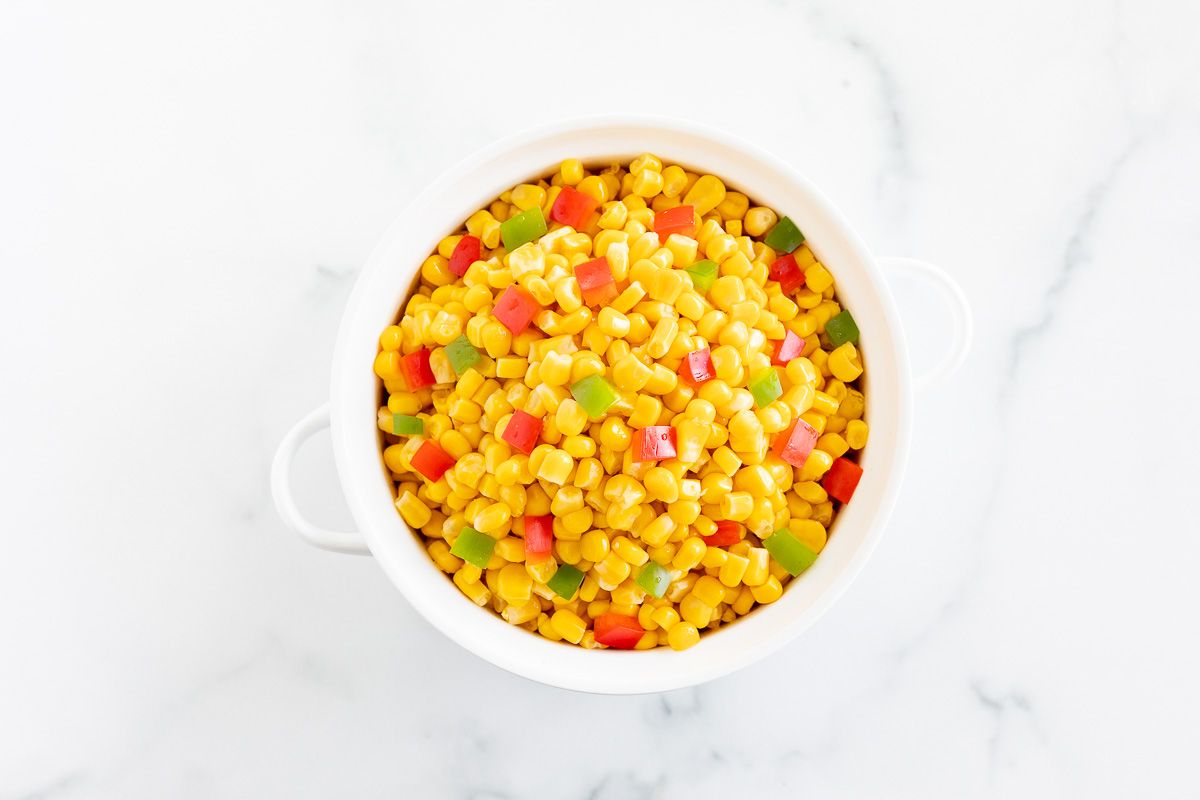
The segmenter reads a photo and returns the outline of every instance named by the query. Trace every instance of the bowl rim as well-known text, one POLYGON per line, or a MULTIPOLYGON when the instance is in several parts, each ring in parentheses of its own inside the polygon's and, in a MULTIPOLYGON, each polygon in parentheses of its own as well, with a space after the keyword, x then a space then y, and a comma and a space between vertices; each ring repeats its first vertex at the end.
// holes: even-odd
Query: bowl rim
POLYGON ((687 687, 728 674, 768 656, 812 625, 845 590, 876 547, 898 496, 910 446, 912 410, 911 370, 898 312, 883 275, 873 256, 842 214, 810 181, 785 161, 740 138, 705 125, 664 116, 612 114, 571 119, 521 132, 482 148, 435 178, 397 217, 368 258, 347 301, 335 345, 331 377, 331 434, 339 477, 353 517, 383 570, 423 618, 465 649, 510 672, 552 686, 596 693, 635 694, 687 687), (502 191, 534 175, 543 175, 568 156, 590 161, 632 157, 648 151, 684 165, 707 168, 738 190, 753 182, 756 188, 745 193, 795 219, 824 263, 830 263, 846 307, 870 313, 855 314, 870 385, 867 400, 872 439, 861 455, 865 473, 854 502, 842 508, 820 559, 774 603, 712 633, 684 652, 659 647, 648 651, 589 650, 548 641, 473 606, 431 561, 421 542, 394 510, 390 483, 380 461, 376 417, 378 402, 376 377, 371 369, 379 331, 391 321, 416 280, 420 264, 440 239, 502 191))

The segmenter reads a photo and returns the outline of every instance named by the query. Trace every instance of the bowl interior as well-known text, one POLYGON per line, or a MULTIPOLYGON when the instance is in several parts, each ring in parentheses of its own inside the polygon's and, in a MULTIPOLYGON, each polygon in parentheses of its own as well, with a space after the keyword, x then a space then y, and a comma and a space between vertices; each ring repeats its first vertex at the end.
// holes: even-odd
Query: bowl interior
POLYGON ((350 508, 372 551, 388 575, 424 617, 465 648, 507 670, 547 684, 592 692, 637 693, 685 687, 737 670, 781 646, 810 625, 836 597, 868 557, 894 504, 907 454, 910 407, 909 369, 901 329, 890 293, 869 252, 829 202, 794 169, 750 145, 720 132, 667 120, 625 117, 583 120, 515 137, 481 152, 446 173, 417 198, 390 229, 371 256, 347 304, 335 352, 331 404, 335 456, 350 508), (870 382, 866 416, 872 436, 860 459, 864 474, 853 501, 840 511, 824 551, 811 569, 790 584, 781 599, 711 634, 687 651, 591 651, 545 640, 472 605, 434 564, 393 507, 391 485, 381 469, 376 421, 378 390, 372 367, 379 332, 392 321, 410 291, 421 263, 442 237, 455 230, 467 216, 516 183, 549 173, 565 158, 576 157, 588 162, 629 160, 646 151, 722 178, 728 185, 796 220, 815 253, 833 271, 842 303, 851 310, 860 329, 860 345, 870 382))

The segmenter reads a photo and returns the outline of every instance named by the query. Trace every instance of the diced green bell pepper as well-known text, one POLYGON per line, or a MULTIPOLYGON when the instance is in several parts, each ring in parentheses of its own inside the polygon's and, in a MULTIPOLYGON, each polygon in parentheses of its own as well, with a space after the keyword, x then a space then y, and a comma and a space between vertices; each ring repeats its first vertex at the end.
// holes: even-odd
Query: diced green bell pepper
POLYGON ((766 245, 779 253, 791 253, 805 241, 804 235, 790 218, 784 216, 767 234, 764 239, 766 245))
POLYGON ((424 421, 415 416, 399 414, 393 414, 392 426, 394 435, 420 435, 424 433, 424 421))
POLYGON ((618 394, 613 386, 603 377, 593 374, 585 377, 571 386, 571 395, 590 417, 597 418, 604 414, 618 399, 618 394))
POLYGON ((788 529, 784 528, 764 540, 763 544, 773 558, 793 576, 799 575, 811 566, 817 558, 818 554, 794 536, 788 529))
POLYGON ((859 339, 859 330, 850 312, 844 310, 833 317, 826 323, 824 332, 832 344, 837 347, 848 342, 857 343, 859 339))
POLYGON ((574 597, 584 578, 584 573, 572 565, 562 564, 547 582, 547 586, 559 596, 568 601, 574 597))
POLYGON ((653 561, 648 561, 643 565, 636 578, 636 583, 650 594, 657 598, 662 598, 671 582, 669 571, 661 565, 653 561))
POLYGON ((714 261, 705 259, 697 262, 686 268, 686 272, 690 275, 692 281, 696 289, 703 294, 708 292, 716 278, 718 273, 718 266, 714 261))
POLYGON ((547 232, 547 226, 540 208, 535 206, 510 218, 501 224, 500 231, 504 246, 507 251, 511 252, 525 243, 536 240, 547 232))
POLYGON ((450 363, 456 374, 461 377, 466 371, 480 361, 481 355, 464 334, 452 341, 444 348, 450 363))
POLYGON ((493 537, 469 527, 464 527, 451 548, 450 553, 481 569, 485 569, 492 556, 496 541, 493 537))
POLYGON ((747 385, 753 397, 758 408, 763 408, 781 396, 783 392, 779 376, 775 368, 770 367, 750 377, 747 385))

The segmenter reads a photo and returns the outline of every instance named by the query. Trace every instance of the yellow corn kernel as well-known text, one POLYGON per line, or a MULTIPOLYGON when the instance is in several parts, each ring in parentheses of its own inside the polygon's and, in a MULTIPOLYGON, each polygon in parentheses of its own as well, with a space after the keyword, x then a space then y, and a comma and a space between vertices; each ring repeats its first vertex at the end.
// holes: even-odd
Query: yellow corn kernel
POLYGON ((623 452, 630 447, 632 436, 632 430, 617 416, 608 416, 601 424, 598 439, 601 447, 617 453, 623 452))
POLYGON ((702 216, 707 214, 718 206, 726 198, 726 187, 720 179, 710 175, 703 175, 697 179, 684 196, 683 204, 692 205, 695 209, 696 213, 702 216))
POLYGON ((574 461, 568 453, 560 449, 554 449, 543 457, 536 472, 537 478, 561 486, 566 483, 574 466, 574 461))
MULTIPOLYGON (((679 387, 678 374, 660 363, 653 366, 652 373, 644 388, 648 391, 668 397, 679 387)), ((689 393, 693 391, 689 387, 685 387, 689 393)))
POLYGON ((576 614, 565 608, 559 608, 553 615, 550 620, 552 627, 562 638, 574 644, 578 644, 582 639, 587 627, 585 621, 576 614))
POLYGON ((511 604, 521 604, 526 602, 530 599, 532 587, 532 580, 522 564, 510 563, 500 569, 499 574, 496 579, 496 594, 502 599, 511 604))
POLYGON ((552 387, 564 386, 569 382, 571 374, 572 359, 570 355, 556 352, 548 351, 538 367, 538 378, 539 382, 552 387))
POLYGON ((772 209, 764 207, 755 207, 747 210, 744 219, 745 231, 748 235, 756 237, 763 235, 777 223, 778 217, 772 209))
POLYGON ((740 492, 734 491, 722 497, 719 504, 720 514, 723 519, 738 521, 745 520, 753 510, 754 498, 749 492, 740 492))
POLYGON ((817 431, 818 435, 823 434, 827 419, 825 415, 814 410, 810 410, 800 414, 800 417, 817 431))
POLYGON ((646 591, 632 580, 628 579, 621 583, 618 587, 611 591, 611 601, 614 606, 639 606, 644 600, 646 595, 646 591))
POLYGON ((648 470, 643 477, 643 482, 648 495, 651 499, 668 503, 672 503, 679 499, 680 487, 680 481, 672 472, 661 466, 655 466, 648 470))
POLYGON ((769 575, 769 553, 765 548, 749 547, 746 554, 748 564, 742 578, 742 583, 750 587, 757 587, 765 583, 769 575))
POLYGON ((653 198, 661 192, 664 184, 664 179, 660 172, 649 169, 645 169, 635 174, 631 187, 632 193, 643 198, 653 198))
POLYGON ((827 453, 834 459, 841 457, 849 450, 849 445, 845 438, 836 433, 831 433, 827 432, 820 437, 816 444, 817 448, 827 453))
POLYGON ((821 293, 833 286, 833 277, 826 267, 819 263, 816 263, 804 270, 804 281, 806 286, 814 292, 821 293))
POLYGON ((741 584, 750 564, 749 558, 730 552, 726 561, 719 569, 719 582, 727 587, 735 587, 741 584))
POLYGON ((757 603, 764 604, 772 603, 776 601, 782 596, 783 588, 778 578, 771 574, 762 584, 751 587, 751 592, 754 599, 757 603))
POLYGON ((639 536, 643 542, 652 547, 659 546, 667 542, 676 527, 675 521, 667 514, 661 514, 655 518, 639 532, 639 536))
POLYGON ((722 602, 726 590, 719 580, 709 575, 704 575, 698 579, 692 590, 692 594, 702 601, 707 606, 714 608, 722 602))
POLYGON ((404 520, 413 528, 422 528, 432 519, 432 512, 429 507, 410 491, 405 491, 396 501, 396 506, 404 520))
POLYGON ((481 532, 496 536, 506 532, 511 521, 511 510, 506 504, 497 502, 489 505, 477 514, 472 527, 481 532))
POLYGON ((675 164, 662 169, 663 183, 662 194, 669 198, 674 198, 679 196, 686 188, 688 181, 687 175, 683 169, 675 164))
POLYGON ((570 186, 575 186, 584 178, 584 169, 581 160, 572 158, 565 160, 561 163, 559 173, 561 176, 563 185, 570 186))
POLYGON ((800 470, 798 478, 802 481, 814 481, 820 479, 829 469, 832 465, 833 461, 833 457, 828 453, 819 449, 814 449, 809 456, 804 465, 800 470))
POLYGON ((612 552, 633 566, 640 566, 645 563, 649 557, 644 549, 625 536, 618 536, 611 542, 612 552))
POLYGON ((862 374, 863 370, 857 351, 853 344, 847 342, 833 350, 828 356, 827 363, 831 373, 840 381, 846 382, 855 380, 862 374))
POLYGON ((630 331, 630 321, 624 314, 611 307, 603 307, 597 317, 597 326, 602 332, 611 337, 619 339, 624 338, 630 331))
POLYGON ((576 187, 577 190, 589 196, 599 204, 602 204, 612 199, 612 194, 610 188, 600 176, 594 175, 583 178, 576 187))
POLYGON ((683 651, 693 646, 699 642, 700 637, 697 625, 689 621, 684 622, 680 621, 668 629, 668 644, 674 651, 683 651))
POLYGON ((859 450, 863 448, 867 442, 869 430, 866 423, 857 419, 847 421, 845 432, 845 439, 849 448, 859 450))
POLYGON ((450 546, 443 540, 439 539, 432 542, 428 545, 427 549, 432 559, 439 568, 448 573, 452 574, 462 566, 464 562, 460 559, 450 553, 450 546))
POLYGON ((611 553, 593 567, 601 588, 610 591, 628 578, 632 570, 631 564, 610 551, 611 553))
POLYGON ((610 553, 610 540, 603 531, 593 530, 583 534, 580 543, 581 553, 584 559, 596 563, 602 561, 610 553))
POLYGON ((685 596, 680 602, 679 609, 682 620, 698 628, 704 628, 709 624, 714 608, 704 603, 693 591, 685 596))
POLYGON ((523 184, 516 186, 511 192, 511 203, 523 211, 536 207, 541 207, 545 201, 546 195, 546 190, 539 186, 531 184, 523 184))
POLYGON ((681 543, 679 549, 671 563, 672 567, 677 570, 688 571, 700 564, 708 549, 702 538, 693 536, 686 539, 681 543))

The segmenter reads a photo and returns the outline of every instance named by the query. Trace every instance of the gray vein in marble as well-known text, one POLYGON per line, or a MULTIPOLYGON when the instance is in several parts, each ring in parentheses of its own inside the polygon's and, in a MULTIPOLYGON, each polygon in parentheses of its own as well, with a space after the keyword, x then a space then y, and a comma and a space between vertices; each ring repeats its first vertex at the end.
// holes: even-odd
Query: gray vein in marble
POLYGON ((1016 692, 1011 692, 1001 695, 990 694, 976 681, 970 687, 973 695, 983 709, 992 719, 993 730, 988 740, 989 762, 989 775, 994 777, 998 767, 1001 738, 1008 719, 1015 715, 1025 715, 1033 727, 1037 729, 1033 707, 1026 695, 1016 692))
POLYGON ((632 774, 628 772, 614 772, 607 775, 596 785, 584 795, 585 800, 652 800, 656 797, 661 796, 660 790, 665 782, 665 777, 660 776, 652 782, 644 782, 639 780, 632 774))
POLYGON ((1126 165, 1141 146, 1143 139, 1138 137, 1131 140, 1109 164, 1102 177, 1084 195, 1082 208, 1067 240, 1056 274, 1043 294, 1040 313, 1035 320, 1017 329, 1011 337, 1007 367, 1000 387, 1001 413, 1005 412, 1015 379, 1029 350, 1038 344, 1044 334, 1053 327, 1059 306, 1082 268, 1092 261, 1091 243, 1097 220, 1119 180, 1126 165))
POLYGON ((65 774, 36 789, 12 795, 0 795, 0 800, 49 800, 53 800, 71 794, 86 783, 86 774, 81 771, 74 771, 65 774))

